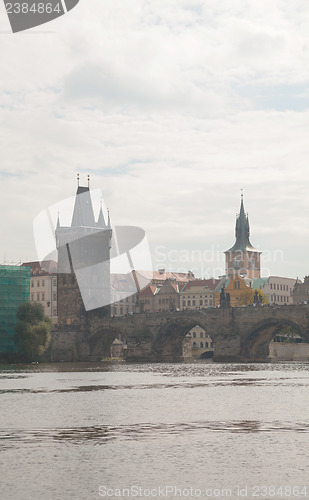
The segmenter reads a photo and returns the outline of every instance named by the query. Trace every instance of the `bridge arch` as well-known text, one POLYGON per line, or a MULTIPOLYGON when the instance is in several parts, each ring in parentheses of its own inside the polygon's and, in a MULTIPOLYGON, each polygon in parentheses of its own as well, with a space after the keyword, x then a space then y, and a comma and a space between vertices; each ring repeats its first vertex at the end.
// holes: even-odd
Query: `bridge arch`
POLYGON ((306 333, 300 325, 293 321, 283 318, 280 319, 276 318, 269 318, 256 324, 248 333, 248 334, 242 343, 241 352, 241 356, 248 358, 261 359, 266 359, 269 354, 269 345, 271 341, 285 326, 289 326, 301 337, 306 341, 306 333))

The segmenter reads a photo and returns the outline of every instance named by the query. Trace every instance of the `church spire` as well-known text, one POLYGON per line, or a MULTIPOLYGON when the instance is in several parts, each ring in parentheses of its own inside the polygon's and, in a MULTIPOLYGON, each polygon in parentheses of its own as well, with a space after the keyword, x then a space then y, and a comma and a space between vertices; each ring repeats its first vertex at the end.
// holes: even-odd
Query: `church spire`
POLYGON ((245 213, 243 197, 243 193, 241 189, 241 199, 240 210, 239 214, 237 214, 236 218, 235 233, 236 241, 233 247, 228 251, 247 251, 245 250, 256 251, 252 245, 249 238, 250 234, 250 230, 248 214, 245 213))

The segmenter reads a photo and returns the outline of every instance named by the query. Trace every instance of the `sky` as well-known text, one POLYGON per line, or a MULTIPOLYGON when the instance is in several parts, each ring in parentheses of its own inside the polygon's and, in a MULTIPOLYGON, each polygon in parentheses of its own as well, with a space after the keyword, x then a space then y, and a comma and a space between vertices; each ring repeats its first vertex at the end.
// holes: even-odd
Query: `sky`
POLYGON ((163 268, 179 272, 191 270, 198 277, 215 277, 224 274, 224 252, 235 243, 235 218, 240 206, 240 193, 243 188, 245 209, 249 215, 252 245, 262 252, 262 274, 302 278, 309 273, 308 253, 309 241, 309 9, 307 0, 219 0, 81 0, 73 10, 52 22, 24 32, 12 34, 3 3, 0 4, 0 94, 0 135, 1 153, 0 176, 0 263, 10 264, 37 259, 33 231, 33 221, 40 212, 75 193, 77 172, 82 186, 90 173, 90 187, 101 189, 114 225, 133 225, 145 229, 152 253, 153 269, 163 268))

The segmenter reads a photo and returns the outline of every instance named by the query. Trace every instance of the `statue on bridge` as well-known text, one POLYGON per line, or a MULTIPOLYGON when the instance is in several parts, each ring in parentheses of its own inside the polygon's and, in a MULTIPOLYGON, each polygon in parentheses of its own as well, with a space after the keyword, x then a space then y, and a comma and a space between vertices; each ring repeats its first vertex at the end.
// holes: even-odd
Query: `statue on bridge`
POLYGON ((220 307, 223 308, 229 308, 230 306, 230 295, 227 291, 227 293, 225 293, 225 289, 224 285, 221 289, 220 296, 220 307))

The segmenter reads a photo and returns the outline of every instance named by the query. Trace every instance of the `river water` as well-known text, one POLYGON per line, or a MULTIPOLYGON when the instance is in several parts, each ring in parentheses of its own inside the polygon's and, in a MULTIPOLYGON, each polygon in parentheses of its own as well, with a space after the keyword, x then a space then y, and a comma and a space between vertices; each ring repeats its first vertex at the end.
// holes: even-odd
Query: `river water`
POLYGON ((309 498, 309 363, 257 364, 217 364, 213 363, 155 364, 101 364, 65 364, 0 367, 1 463, 1 500, 51 500, 115 498, 266 498, 270 499, 309 498))

